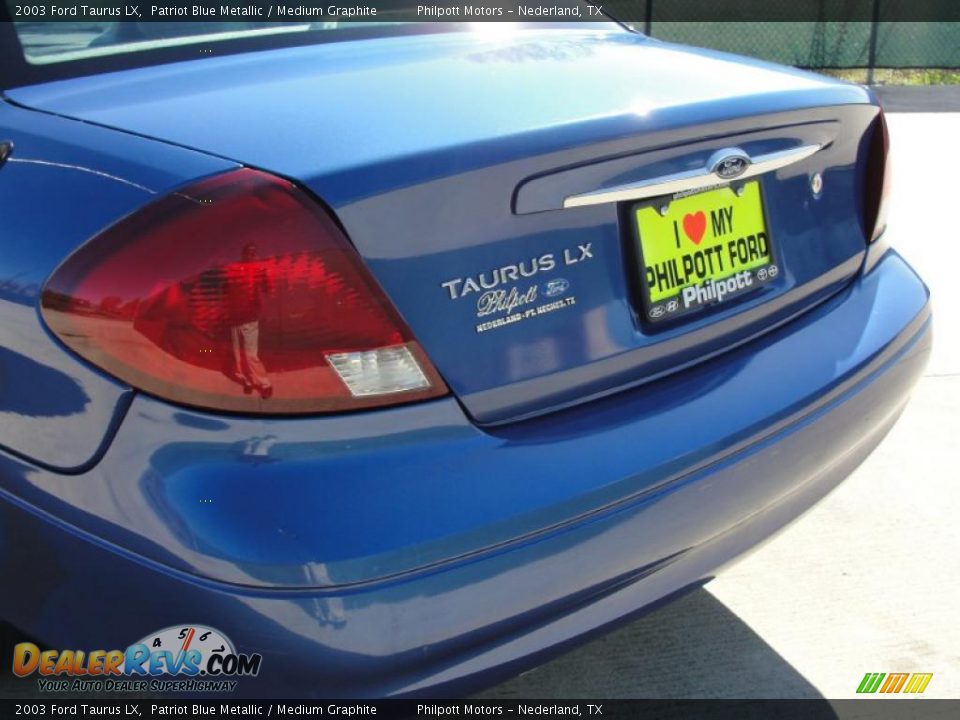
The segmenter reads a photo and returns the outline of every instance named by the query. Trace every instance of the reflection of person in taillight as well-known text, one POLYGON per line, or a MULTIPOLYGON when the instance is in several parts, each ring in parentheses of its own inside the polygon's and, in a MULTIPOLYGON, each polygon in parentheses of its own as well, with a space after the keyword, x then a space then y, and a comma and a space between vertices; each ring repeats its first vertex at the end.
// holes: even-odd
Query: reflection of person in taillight
POLYGON ((269 277, 258 257, 256 244, 248 243, 242 248, 241 261, 226 267, 226 312, 233 353, 234 379, 243 385, 244 392, 248 393, 255 389, 264 399, 272 396, 273 388, 265 367, 259 356, 259 323, 262 311, 261 294, 271 291, 269 277))

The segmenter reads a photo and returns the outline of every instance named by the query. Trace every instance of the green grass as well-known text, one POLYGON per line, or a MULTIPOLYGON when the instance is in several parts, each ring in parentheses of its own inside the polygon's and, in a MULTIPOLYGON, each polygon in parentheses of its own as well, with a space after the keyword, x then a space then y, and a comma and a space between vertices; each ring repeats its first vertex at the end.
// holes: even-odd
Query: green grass
MULTIPOLYGON (((872 83, 882 85, 951 85, 960 84, 960 69, 937 69, 933 68, 919 69, 901 69, 879 68, 874 70, 872 83)), ((819 69, 820 73, 852 82, 866 83, 868 79, 868 71, 864 69, 819 69)))

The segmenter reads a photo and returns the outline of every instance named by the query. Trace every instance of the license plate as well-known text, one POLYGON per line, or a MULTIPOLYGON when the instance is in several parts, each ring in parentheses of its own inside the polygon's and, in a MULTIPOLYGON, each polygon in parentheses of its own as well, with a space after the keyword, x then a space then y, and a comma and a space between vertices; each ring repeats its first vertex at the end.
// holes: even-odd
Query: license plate
POLYGON ((766 228, 759 181, 750 181, 737 188, 725 187, 634 208, 641 266, 641 281, 644 314, 651 323, 670 320, 712 305, 729 302, 774 280, 781 271, 775 263, 772 244, 766 228))

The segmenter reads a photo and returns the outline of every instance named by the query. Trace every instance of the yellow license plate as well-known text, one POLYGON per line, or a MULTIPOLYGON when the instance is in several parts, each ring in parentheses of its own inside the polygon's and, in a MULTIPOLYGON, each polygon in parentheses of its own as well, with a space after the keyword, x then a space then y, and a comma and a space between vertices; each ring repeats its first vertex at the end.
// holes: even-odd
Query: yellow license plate
POLYGON ((648 320, 655 322, 672 319, 711 305, 728 302, 773 280, 781 273, 775 262, 771 242, 766 228, 759 182, 750 180, 738 188, 724 187, 636 208, 635 215, 641 267, 644 312, 648 320))

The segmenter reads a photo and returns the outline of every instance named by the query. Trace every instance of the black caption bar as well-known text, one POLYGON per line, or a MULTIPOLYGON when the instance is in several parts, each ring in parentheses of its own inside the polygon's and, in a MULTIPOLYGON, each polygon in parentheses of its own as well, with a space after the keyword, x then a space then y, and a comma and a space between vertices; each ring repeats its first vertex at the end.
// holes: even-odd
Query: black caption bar
MULTIPOLYGON (((0 700, 0 718, 86 718, 121 717, 127 720, 182 717, 223 718, 333 718, 337 720, 423 718, 524 718, 531 720, 562 718, 590 718, 594 720, 644 720, 648 718, 706 718, 712 720, 767 720, 772 717, 788 720, 829 720, 847 718, 875 718, 886 720, 903 717, 902 702, 875 700, 760 700, 744 701, 722 700, 596 700, 590 701, 522 700, 461 700, 300 701, 296 700, 242 701, 91 700, 62 701, 40 700, 0 700)), ((925 700, 910 703, 910 717, 919 720, 930 718, 957 717, 960 712, 960 700, 925 700)))
POLYGON ((846 0, 840 3, 815 0, 595 0, 591 3, 578 0, 555 0, 551 2, 532 2, 524 0, 473 2, 424 1, 418 4, 407 0, 291 0, 284 2, 266 0, 182 0, 142 2, 138 0, 61 0, 29 1, 4 0, 8 19, 27 22, 126 21, 142 22, 185 21, 334 22, 395 21, 456 22, 524 21, 577 22, 615 19, 629 23, 680 22, 806 21, 811 22, 873 21, 886 22, 913 21, 960 22, 960 3, 955 0, 846 0))

